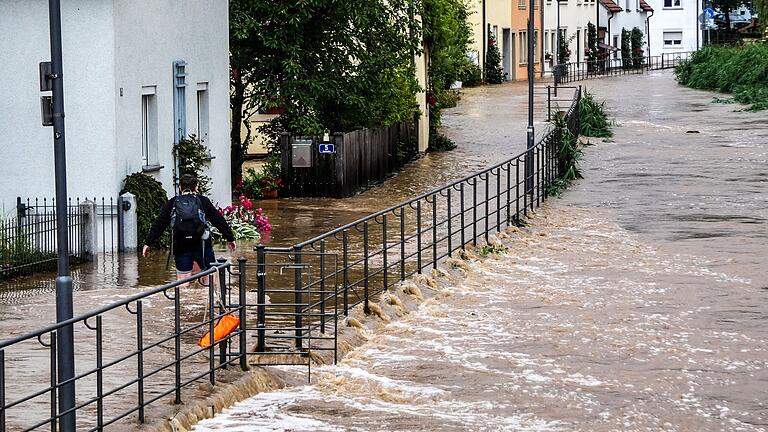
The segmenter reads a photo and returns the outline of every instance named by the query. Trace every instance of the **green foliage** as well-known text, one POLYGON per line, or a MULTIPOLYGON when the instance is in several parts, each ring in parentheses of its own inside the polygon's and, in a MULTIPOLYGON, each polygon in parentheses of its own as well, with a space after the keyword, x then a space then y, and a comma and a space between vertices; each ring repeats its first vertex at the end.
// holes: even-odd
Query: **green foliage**
POLYGON ((594 63, 598 58, 598 40, 597 28, 593 23, 589 22, 588 26, 587 55, 586 56, 588 62, 591 62, 587 65, 590 67, 594 67, 594 63))
POLYGON ((718 91, 726 93, 732 93, 736 102, 751 105, 747 110, 756 111, 768 109, 768 44, 751 44, 746 46, 730 47, 707 46, 694 53, 689 61, 684 62, 675 69, 676 78, 680 84, 693 88, 718 91))
POLYGON ((632 64, 634 68, 638 68, 642 66, 644 62, 643 47, 645 43, 643 31, 639 27, 634 27, 630 33, 631 48, 632 56, 632 64))
POLYGON ((56 253, 52 252, 43 252, 31 245, 27 236, 25 233, 19 233, 18 237, 8 238, 6 230, 0 230, 0 268, 4 270, 0 276, 0 280, 5 279, 9 279, 27 274, 29 274, 32 269, 24 267, 24 266, 35 262, 34 271, 56 270, 56 253))
POLYGON ((455 143, 444 135, 438 132, 430 133, 428 151, 433 152, 440 152, 449 151, 454 149, 458 146, 455 143))
POLYGON ((473 87, 482 84, 482 71, 479 65, 475 63, 469 58, 467 56, 460 78, 463 87, 473 87))
MULTIPOLYGON (((297 135, 321 135, 327 131, 344 132, 358 126, 371 127, 387 125, 411 118, 416 106, 415 94, 419 89, 414 72, 413 55, 421 49, 418 21, 411 19, 417 6, 411 0, 310 0, 299 2, 273 2, 257 0, 230 1, 230 42, 233 91, 231 98, 233 114, 245 108, 246 116, 238 116, 238 121, 244 121, 249 113, 264 107, 282 105, 286 109, 271 128, 297 135)), ((242 144, 244 138, 233 132, 233 149, 242 144)))
POLYGON ((609 138, 613 136, 611 129, 612 124, 609 120, 605 112, 605 102, 598 102, 593 95, 585 90, 579 102, 580 129, 579 133, 583 136, 594 137, 609 138))
POLYGON ((499 244, 487 244, 479 248, 478 252, 481 256, 486 257, 492 254, 495 255, 507 255, 509 252, 509 248, 503 245, 499 244))
POLYGON ((493 34, 489 34, 488 41, 488 46, 486 54, 485 67, 485 82, 489 84, 498 84, 502 83, 504 79, 504 75, 501 63, 501 56, 495 36, 493 34))
POLYGON ((631 69, 633 66, 632 51, 632 47, 631 36, 632 32, 622 28, 621 35, 621 51, 622 67, 625 69, 631 69))
POLYGON ((578 160, 581 156, 582 152, 578 145, 576 138, 570 131, 565 117, 563 113, 557 113, 552 121, 552 125, 556 142, 556 148, 558 149, 557 158, 558 169, 560 174, 553 182, 548 189, 548 194, 556 196, 560 195, 573 181, 582 177, 582 176, 577 164, 578 160))
MULTIPOLYGON (((168 200, 167 195, 161 183, 160 183, 153 178, 143 173, 134 173, 125 178, 123 187, 121 194, 129 192, 136 196, 137 204, 138 233, 140 242, 145 239, 154 220, 168 200)), ((159 246, 165 248, 170 247, 170 230, 166 230, 163 234, 158 242, 159 246)))
POLYGON ((423 37, 429 58, 428 81, 428 90, 437 95, 443 91, 448 90, 453 83, 460 80, 469 73, 474 73, 471 66, 475 66, 467 56, 468 49, 472 42, 472 30, 468 20, 470 12, 468 7, 464 0, 423 0, 423 11, 422 15, 423 37))
POLYGON ((211 159, 207 148, 196 135, 192 134, 187 138, 181 139, 173 148, 175 156, 178 162, 179 171, 177 174, 178 178, 186 174, 190 174, 197 177, 198 183, 197 189, 200 194, 207 195, 210 191, 210 177, 204 175, 205 164, 211 159))
POLYGON ((559 40, 558 52, 559 54, 559 64, 566 64, 570 62, 571 51, 570 48, 570 44, 577 34, 574 33, 571 37, 567 38, 560 37, 559 40))
POLYGON ((242 185, 237 192, 241 193, 249 198, 256 198, 263 197, 268 192, 282 189, 280 158, 277 154, 271 154, 267 159, 265 163, 258 172, 252 168, 247 169, 242 181, 242 185))

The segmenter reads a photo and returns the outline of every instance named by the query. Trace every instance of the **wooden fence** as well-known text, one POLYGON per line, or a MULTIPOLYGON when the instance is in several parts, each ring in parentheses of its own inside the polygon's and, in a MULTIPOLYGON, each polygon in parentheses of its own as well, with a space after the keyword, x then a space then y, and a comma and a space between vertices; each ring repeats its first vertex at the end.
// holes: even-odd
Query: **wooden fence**
POLYGON ((417 125, 416 121, 399 123, 386 127, 371 129, 361 129, 350 132, 331 135, 328 142, 315 138, 311 139, 310 167, 294 167, 294 142, 303 139, 286 135, 281 136, 282 159, 282 168, 281 177, 285 185, 280 196, 299 197, 340 197, 349 196, 372 183, 380 182, 386 179, 390 174, 399 169, 418 155, 417 125), (320 153, 321 144, 333 144, 336 153, 320 153))

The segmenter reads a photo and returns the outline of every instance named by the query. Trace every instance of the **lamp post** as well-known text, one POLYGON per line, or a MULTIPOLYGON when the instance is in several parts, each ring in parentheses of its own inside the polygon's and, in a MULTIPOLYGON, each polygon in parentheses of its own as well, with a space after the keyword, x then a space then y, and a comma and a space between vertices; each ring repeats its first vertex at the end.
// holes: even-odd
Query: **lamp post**
MULTIPOLYGON (((72 280, 69 267, 69 244, 67 222, 67 187, 63 85, 61 18, 60 0, 49 0, 49 16, 51 59, 52 102, 53 136, 55 167, 56 227, 57 251, 56 304, 56 322, 63 322, 73 318, 72 280)), ((68 412, 58 417, 59 429, 64 432, 72 432, 76 431, 75 397, 74 370, 75 372, 73 327, 71 324, 61 328, 56 332, 57 340, 57 371, 58 383, 67 382, 58 387, 58 413, 68 412)))
POLYGON ((528 52, 527 72, 528 84, 528 116, 527 139, 527 150, 525 161, 526 193, 533 194, 533 162, 534 132, 533 118, 534 90, 534 65, 533 61, 534 55, 534 5, 536 0, 529 0, 528 37, 528 44, 527 48, 528 52))

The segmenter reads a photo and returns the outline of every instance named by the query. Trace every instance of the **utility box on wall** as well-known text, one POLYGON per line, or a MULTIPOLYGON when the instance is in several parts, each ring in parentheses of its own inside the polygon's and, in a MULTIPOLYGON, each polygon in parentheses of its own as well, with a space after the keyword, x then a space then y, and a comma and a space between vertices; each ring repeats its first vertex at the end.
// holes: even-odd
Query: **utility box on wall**
POLYGON ((292 148, 292 168, 312 168, 312 139, 294 139, 291 144, 292 148))

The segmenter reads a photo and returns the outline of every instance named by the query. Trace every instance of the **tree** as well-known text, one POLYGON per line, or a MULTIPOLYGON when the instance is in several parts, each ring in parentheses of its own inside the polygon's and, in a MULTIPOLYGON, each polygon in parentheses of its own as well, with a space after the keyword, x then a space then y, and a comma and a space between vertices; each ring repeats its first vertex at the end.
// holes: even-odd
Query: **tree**
POLYGON ((632 67, 631 35, 631 31, 629 31, 622 27, 621 36, 621 48, 622 66, 624 69, 628 69, 632 67))
POLYGON ((642 66, 644 60, 643 51, 643 47, 645 44, 642 30, 638 27, 634 27, 631 32, 630 37, 631 40, 632 64, 634 68, 638 68, 642 66))
POLYGON ((489 34, 488 41, 488 45, 485 62, 485 82, 491 84, 498 84, 502 83, 504 79, 504 75, 501 63, 501 58, 500 53, 496 39, 493 34, 489 34))
POLYGON ((240 180, 245 150, 253 135, 248 118, 260 109, 280 107, 285 109, 276 120, 262 130, 270 139, 271 152, 277 151, 276 136, 283 132, 299 135, 321 135, 327 132, 344 132, 359 126, 372 127, 389 124, 410 118, 417 107, 415 95, 419 88, 416 78, 413 57, 420 49, 420 29, 413 16, 420 6, 417 0, 307 0, 300 2, 276 2, 264 0, 239 0, 230 2, 230 21, 231 83, 230 106, 232 113, 231 147, 233 185, 240 180))
POLYGON ((588 25, 588 30, 586 54, 586 58, 588 62, 588 70, 591 71, 595 70, 596 62, 598 58, 598 52, 597 29, 593 23, 589 22, 588 25))

